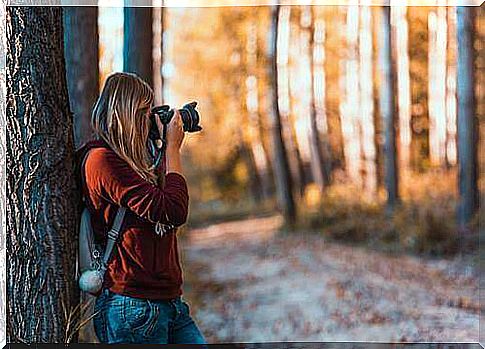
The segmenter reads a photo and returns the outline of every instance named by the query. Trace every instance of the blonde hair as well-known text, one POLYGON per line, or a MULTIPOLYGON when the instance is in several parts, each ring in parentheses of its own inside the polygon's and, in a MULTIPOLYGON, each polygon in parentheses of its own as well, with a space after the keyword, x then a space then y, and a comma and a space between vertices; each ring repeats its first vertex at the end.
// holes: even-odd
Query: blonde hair
POLYGON ((153 91, 148 84, 135 74, 123 72, 117 72, 108 76, 101 93, 93 109, 91 119, 91 125, 94 131, 96 139, 102 139, 107 142, 115 153, 123 159, 143 178, 153 184, 157 184, 157 175, 154 170, 153 162, 147 146, 148 134, 150 125, 149 112, 153 102, 153 91))

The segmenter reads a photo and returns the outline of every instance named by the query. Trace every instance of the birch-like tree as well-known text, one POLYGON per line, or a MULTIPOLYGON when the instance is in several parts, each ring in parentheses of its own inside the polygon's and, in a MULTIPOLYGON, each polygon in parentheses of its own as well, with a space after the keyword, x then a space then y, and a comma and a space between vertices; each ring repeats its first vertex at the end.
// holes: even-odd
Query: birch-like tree
POLYGON ((445 165, 446 151, 447 126, 446 117, 446 72, 447 52, 446 48, 447 40, 447 32, 446 7, 438 7, 434 10, 429 12, 428 21, 429 39, 428 62, 428 99, 429 121, 429 138, 430 160, 433 165, 441 166, 445 165))

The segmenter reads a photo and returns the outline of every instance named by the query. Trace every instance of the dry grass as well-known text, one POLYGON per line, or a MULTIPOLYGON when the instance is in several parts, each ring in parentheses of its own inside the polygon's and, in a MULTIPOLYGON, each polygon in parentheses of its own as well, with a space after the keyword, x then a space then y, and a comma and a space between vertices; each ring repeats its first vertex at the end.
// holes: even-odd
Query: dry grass
POLYGON ((456 172, 449 170, 441 170, 419 175, 415 174, 402 178, 401 193, 402 201, 392 215, 386 214, 385 207, 385 194, 381 191, 371 199, 360 189, 349 184, 341 183, 328 188, 316 204, 310 190, 300 204, 300 220, 298 229, 320 231, 332 239, 352 243, 366 243, 382 250, 403 251, 426 255, 450 255, 478 248, 478 213, 467 231, 458 231, 455 216, 457 196, 456 189, 456 172))
POLYGON ((96 297, 91 297, 86 301, 80 302, 74 307, 71 306, 69 311, 62 300, 61 301, 64 316, 64 320, 66 324, 64 343, 71 343, 75 336, 79 334, 82 329, 88 324, 97 313, 87 311, 92 308, 92 306, 95 301, 96 297))

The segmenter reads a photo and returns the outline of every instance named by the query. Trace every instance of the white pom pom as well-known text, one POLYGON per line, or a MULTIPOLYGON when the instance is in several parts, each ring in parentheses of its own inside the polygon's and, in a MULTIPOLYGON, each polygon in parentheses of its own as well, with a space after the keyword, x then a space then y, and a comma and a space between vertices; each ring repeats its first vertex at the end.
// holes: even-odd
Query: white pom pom
POLYGON ((101 272, 96 270, 88 270, 84 272, 83 272, 79 280, 79 285, 80 289, 84 291, 92 294, 96 293, 102 288, 103 280, 103 276, 101 272))

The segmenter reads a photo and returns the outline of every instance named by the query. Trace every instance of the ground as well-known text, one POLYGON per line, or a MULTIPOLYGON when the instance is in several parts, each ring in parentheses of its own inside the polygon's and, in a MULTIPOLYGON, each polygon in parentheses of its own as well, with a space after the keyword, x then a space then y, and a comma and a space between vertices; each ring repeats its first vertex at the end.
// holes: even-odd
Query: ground
POLYGON ((185 231, 181 244, 185 280, 185 297, 191 306, 192 314, 209 342, 332 341, 431 341, 476 342, 478 338, 479 315, 478 294, 478 272, 469 256, 433 260, 407 255, 387 254, 359 247, 330 242, 321 234, 276 234, 282 222, 280 215, 218 224, 185 231))

